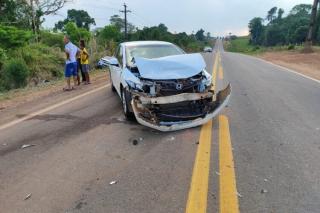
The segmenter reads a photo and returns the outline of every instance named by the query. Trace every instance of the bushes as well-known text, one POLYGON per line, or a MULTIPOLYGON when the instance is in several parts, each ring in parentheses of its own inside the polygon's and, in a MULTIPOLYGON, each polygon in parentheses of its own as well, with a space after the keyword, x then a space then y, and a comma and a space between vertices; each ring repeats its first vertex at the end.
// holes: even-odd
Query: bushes
POLYGON ((9 49, 23 46, 32 38, 32 34, 30 31, 22 30, 19 29, 15 27, 10 26, 6 26, 0 25, 0 47, 2 47, 6 49, 9 49))
POLYGON ((41 31, 41 42, 44 44, 49 46, 50 47, 58 47, 62 49, 63 51, 64 47, 63 38, 63 34, 61 33, 52 33, 48 31, 41 31))
POLYGON ((12 53, 12 57, 19 58, 23 59, 26 63, 30 70, 30 77, 33 82, 37 83, 42 80, 46 80, 62 76, 63 74, 64 56, 63 52, 61 52, 60 48, 54 48, 41 44, 32 44, 22 48, 18 49, 12 53))
POLYGON ((5 63, 2 70, 0 74, 2 80, 0 83, 0 89, 4 89, 8 90, 23 87, 27 85, 27 82, 29 74, 30 73, 28 68, 26 64, 23 60, 19 59, 11 59, 5 63))

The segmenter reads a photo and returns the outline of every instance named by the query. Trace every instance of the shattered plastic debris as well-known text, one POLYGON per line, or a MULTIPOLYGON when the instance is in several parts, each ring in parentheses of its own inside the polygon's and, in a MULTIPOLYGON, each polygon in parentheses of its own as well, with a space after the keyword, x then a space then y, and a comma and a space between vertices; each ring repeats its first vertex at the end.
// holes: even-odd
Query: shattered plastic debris
POLYGON ((169 139, 168 137, 168 141, 174 141, 175 139, 174 135, 173 137, 172 135, 169 139))
POLYGON ((32 194, 31 193, 27 195, 24 199, 25 200, 29 200, 27 199, 31 198, 32 194))
POLYGON ((269 192, 265 189, 262 189, 261 191, 261 195, 262 194, 269 192))
POLYGON ((237 196, 241 198, 244 197, 238 192, 237 191, 237 196))
POLYGON ((134 143, 132 144, 136 146, 138 144, 138 140, 134 139, 133 139, 132 143, 134 143))
POLYGON ((21 149, 29 148, 30 147, 35 146, 35 144, 25 144, 21 146, 21 149))
POLYGON ((109 185, 113 185, 117 183, 117 181, 115 179, 113 182, 112 180, 109 184, 109 185))
POLYGON ((123 117, 119 117, 118 116, 117 121, 122 122, 126 121, 125 120, 123 117))

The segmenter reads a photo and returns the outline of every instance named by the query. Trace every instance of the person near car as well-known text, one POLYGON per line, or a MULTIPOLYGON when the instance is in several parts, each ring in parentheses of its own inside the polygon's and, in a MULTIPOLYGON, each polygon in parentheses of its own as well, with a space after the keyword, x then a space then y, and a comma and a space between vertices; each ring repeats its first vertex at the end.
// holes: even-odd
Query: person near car
POLYGON ((78 77, 77 70, 77 57, 80 52, 79 48, 71 42, 69 36, 67 35, 64 36, 65 50, 66 56, 65 73, 65 77, 67 85, 67 87, 64 87, 64 90, 67 91, 71 91, 77 84, 77 75, 78 77), (73 77, 74 85, 74 87, 71 87, 71 77, 73 77))
POLYGON ((85 76, 85 84, 90 84, 91 82, 90 83, 89 68, 89 56, 88 52, 85 47, 85 42, 84 40, 80 40, 80 58, 82 70, 85 76))
POLYGON ((81 63, 80 53, 77 58, 77 71, 78 75, 77 78, 78 84, 79 86, 82 81, 82 83, 84 83, 86 82, 84 71, 83 73, 81 63), (81 80, 80 82, 80 73, 81 75, 81 80))

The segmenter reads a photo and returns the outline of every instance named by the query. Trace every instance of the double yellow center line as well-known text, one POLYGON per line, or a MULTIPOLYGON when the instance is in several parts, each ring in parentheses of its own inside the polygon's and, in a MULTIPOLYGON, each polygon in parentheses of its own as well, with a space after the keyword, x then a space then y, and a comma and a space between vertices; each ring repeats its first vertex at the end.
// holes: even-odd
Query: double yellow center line
MULTIPOLYGON (((209 184, 210 164, 210 158, 212 139, 212 131, 213 121, 210 121, 203 125, 200 132, 200 138, 195 160, 186 209, 186 213, 206 213, 207 209, 208 188, 209 184)), ((220 213, 239 213, 238 194, 236 188, 236 182, 233 158, 231 141, 228 118, 221 114, 219 117, 219 189, 219 205, 220 213)), ((219 75, 219 79, 223 79, 223 72, 220 53, 218 52, 215 58, 212 75, 212 90, 216 91, 217 85, 217 78, 216 80, 217 72, 219 75)))

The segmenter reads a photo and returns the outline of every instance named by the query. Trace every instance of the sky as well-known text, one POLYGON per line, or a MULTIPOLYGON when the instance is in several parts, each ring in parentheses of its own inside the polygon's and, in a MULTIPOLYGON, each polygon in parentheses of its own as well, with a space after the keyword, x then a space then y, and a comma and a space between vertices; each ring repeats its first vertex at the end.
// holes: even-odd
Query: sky
MULTIPOLYGON (((248 23, 252 18, 257 17, 265 18, 268 10, 275 6, 283 8, 287 14, 293 6, 303 3, 306 4, 312 4, 313 0, 222 0, 127 0, 126 3, 132 12, 128 14, 128 21, 140 28, 144 26, 154 26, 163 23, 167 26, 170 32, 185 32, 190 33, 195 32, 201 28, 208 32, 213 36, 224 36, 230 33, 237 35, 248 35, 248 23)), ((65 7, 58 11, 57 15, 45 16, 44 28, 53 28, 55 23, 66 18, 68 9, 78 9, 86 10, 90 16, 94 18, 96 22, 96 27, 102 27, 108 24, 110 16, 117 14, 124 16, 118 11, 123 9, 123 1, 113 0, 97 0, 93 1, 85 0, 71 0, 72 2, 67 3, 65 7)))

